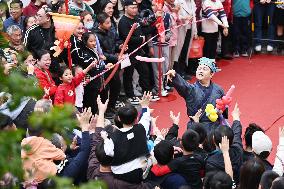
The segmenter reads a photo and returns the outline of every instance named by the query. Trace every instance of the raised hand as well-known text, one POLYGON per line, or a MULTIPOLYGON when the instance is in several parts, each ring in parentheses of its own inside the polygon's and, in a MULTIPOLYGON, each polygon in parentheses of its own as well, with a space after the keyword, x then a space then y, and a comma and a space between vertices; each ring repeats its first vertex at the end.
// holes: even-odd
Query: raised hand
POLYGON ((238 105, 236 102, 234 109, 231 114, 233 118, 234 122, 236 120, 240 121, 240 117, 241 113, 239 109, 238 105))
POLYGON ((70 143, 70 148, 71 150, 75 150, 79 148, 79 146, 77 146, 77 134, 73 139, 71 145, 70 143))
POLYGON ((98 95, 97 100, 97 102, 99 113, 105 113, 108 105, 109 99, 107 99, 105 103, 102 103, 100 95, 98 95))
POLYGON ((193 119, 194 122, 199 123, 201 115, 202 115, 202 109, 199 109, 195 115, 193 116, 189 116, 189 118, 193 119))
POLYGON ((176 73, 176 71, 172 69, 170 70, 165 74, 163 75, 166 76, 167 76, 167 81, 171 81, 172 83, 172 78, 175 77, 176 73))
POLYGON ((180 119, 180 111, 177 115, 177 116, 174 115, 172 111, 170 111, 170 117, 173 123, 173 124, 178 125, 179 125, 180 119))
POLYGON ((139 104, 140 104, 142 108, 146 108, 149 107, 150 102, 152 98, 152 92, 148 91, 148 92, 145 91, 141 99, 139 99, 139 104))
POLYGON ((219 147, 222 152, 223 153, 227 153, 229 150, 229 138, 228 140, 227 136, 223 136, 222 139, 221 143, 219 143, 219 147))
POLYGON ((79 122, 81 129, 82 127, 82 132, 87 131, 88 131, 90 126, 89 122, 92 115, 91 109, 90 106, 87 110, 86 107, 83 112, 79 114, 76 115, 79 122))

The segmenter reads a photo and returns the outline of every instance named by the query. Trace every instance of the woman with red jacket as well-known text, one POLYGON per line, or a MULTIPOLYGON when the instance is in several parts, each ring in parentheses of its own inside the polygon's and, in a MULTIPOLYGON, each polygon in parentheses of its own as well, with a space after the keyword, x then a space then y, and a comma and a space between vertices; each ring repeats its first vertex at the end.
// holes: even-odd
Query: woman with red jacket
POLYGON ((45 50, 39 50, 35 55, 35 57, 37 61, 34 72, 36 77, 38 80, 39 85, 45 92, 45 94, 43 98, 48 99, 54 99, 54 96, 57 89, 57 87, 55 84, 55 83, 52 78, 51 74, 48 69, 51 64, 51 58, 49 52, 45 50))

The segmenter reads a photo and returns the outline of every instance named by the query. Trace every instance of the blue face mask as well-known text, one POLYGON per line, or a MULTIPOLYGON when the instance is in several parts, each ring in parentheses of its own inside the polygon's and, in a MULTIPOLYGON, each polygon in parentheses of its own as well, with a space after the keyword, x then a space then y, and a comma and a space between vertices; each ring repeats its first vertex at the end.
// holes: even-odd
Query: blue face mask
POLYGON ((94 22, 92 21, 93 22, 89 22, 85 23, 85 28, 89 30, 91 30, 93 28, 94 22))

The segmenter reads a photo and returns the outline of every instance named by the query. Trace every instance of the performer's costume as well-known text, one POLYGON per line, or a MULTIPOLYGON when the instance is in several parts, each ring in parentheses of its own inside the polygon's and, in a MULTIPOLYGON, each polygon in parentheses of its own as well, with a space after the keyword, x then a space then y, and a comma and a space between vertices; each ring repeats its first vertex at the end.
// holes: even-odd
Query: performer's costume
MULTIPOLYGON (((211 81, 210 85, 209 87, 205 87, 201 85, 199 81, 197 81, 193 84, 188 83, 187 81, 183 79, 180 75, 176 73, 176 76, 173 78, 172 83, 173 85, 177 91, 185 100, 187 108, 187 115, 190 116, 194 116, 200 108, 201 110, 202 108, 202 114, 200 118, 200 123, 203 123, 205 128, 208 134, 212 129, 213 129, 217 127, 221 124, 219 119, 215 122, 211 122, 206 115, 204 111, 206 107, 207 104, 211 104, 216 105, 216 99, 220 99, 221 97, 225 95, 223 90, 220 86, 216 84, 211 81)), ((212 63, 205 62, 209 60, 212 61, 212 60, 205 58, 201 58, 199 64, 204 64, 208 66, 212 71, 213 72, 217 72, 220 71, 216 68, 214 63, 212 63)), ((190 128, 193 122, 190 120, 188 123, 188 128, 190 128)), ((226 111, 223 113, 224 117, 227 118, 227 115, 224 115, 228 113, 226 111)))

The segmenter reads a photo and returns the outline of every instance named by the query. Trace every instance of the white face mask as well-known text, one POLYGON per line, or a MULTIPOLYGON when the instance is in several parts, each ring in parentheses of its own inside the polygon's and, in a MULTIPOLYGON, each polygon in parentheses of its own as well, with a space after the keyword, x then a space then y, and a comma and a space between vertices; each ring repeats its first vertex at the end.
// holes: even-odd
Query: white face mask
POLYGON ((84 23, 86 24, 84 25, 86 29, 91 30, 93 28, 94 24, 94 22, 86 22, 88 23, 84 23))

